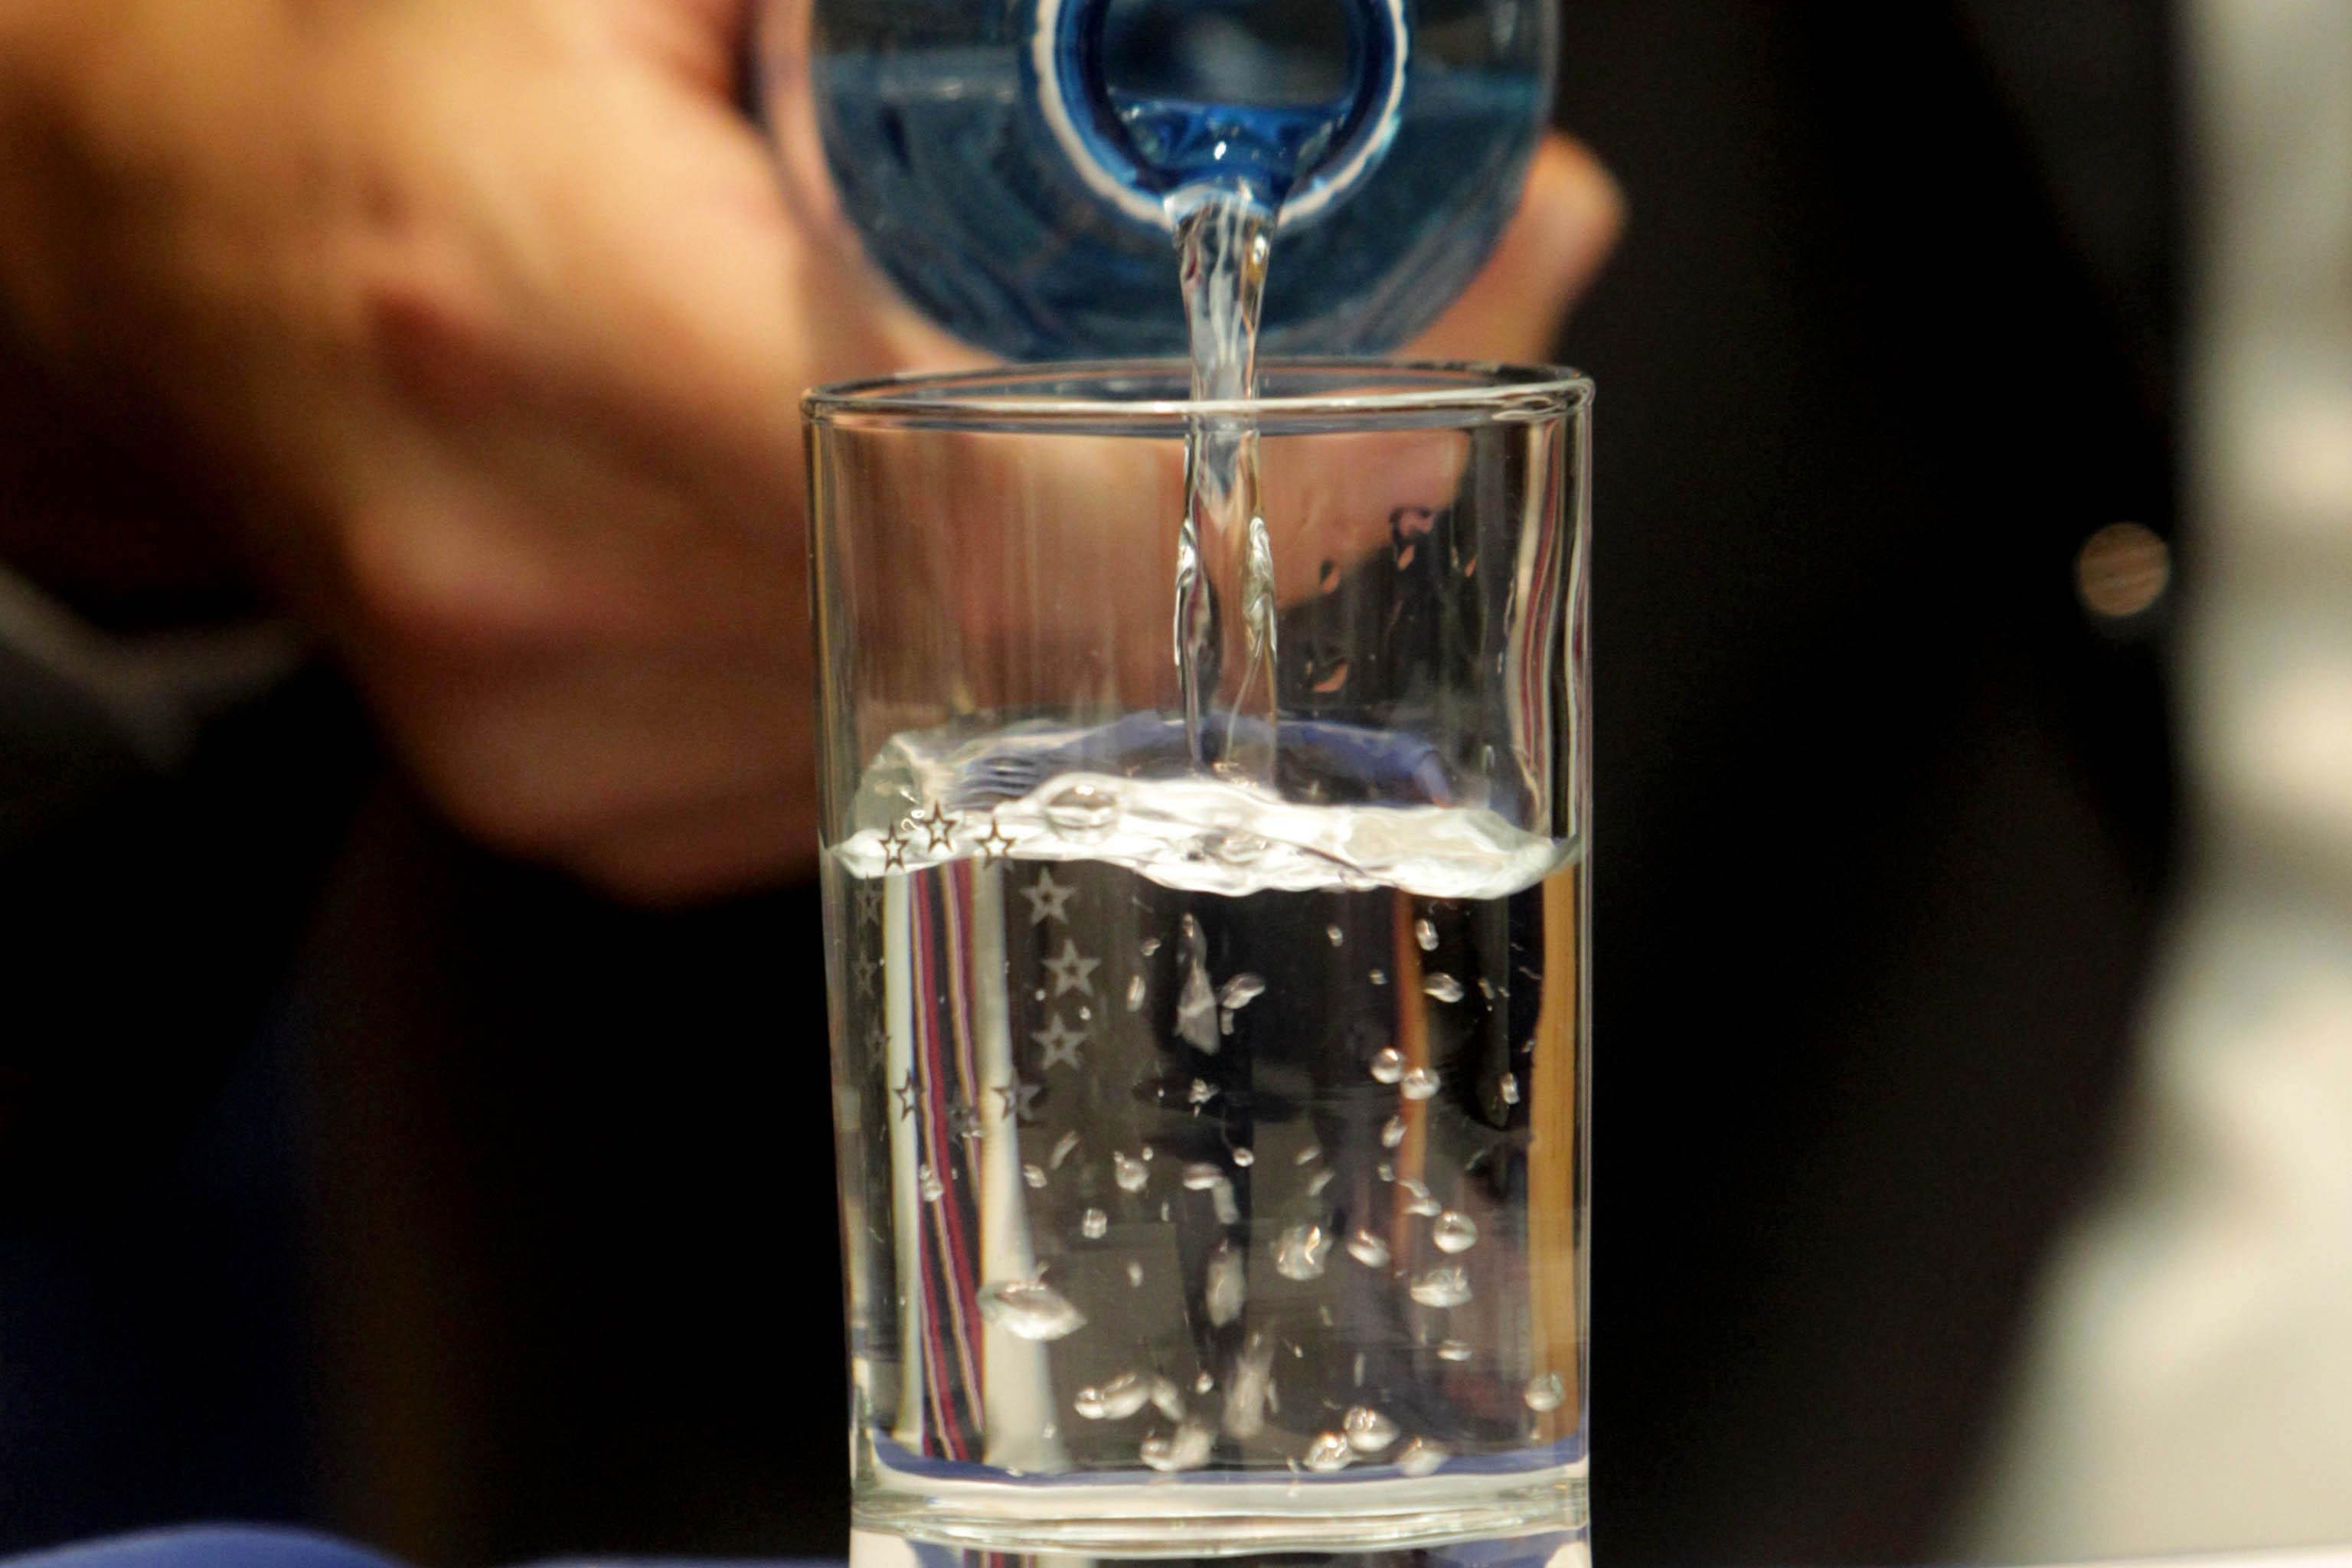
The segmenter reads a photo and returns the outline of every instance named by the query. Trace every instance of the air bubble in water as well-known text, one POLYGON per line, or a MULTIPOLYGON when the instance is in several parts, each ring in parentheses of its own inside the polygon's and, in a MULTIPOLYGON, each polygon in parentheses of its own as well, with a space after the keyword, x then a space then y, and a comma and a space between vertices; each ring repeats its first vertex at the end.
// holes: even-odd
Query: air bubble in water
POLYGON ((1374 1079, 1384 1084, 1396 1084, 1403 1078, 1405 1070, 1403 1057, 1393 1047, 1383 1047, 1371 1058, 1369 1071, 1374 1079))
POLYGON ((1185 1406, 1181 1391, 1172 1381, 1163 1376, 1156 1376, 1151 1379, 1150 1386, 1150 1401, 1163 1416, 1171 1420, 1181 1421, 1185 1413, 1185 1406))
POLYGON ((1408 1477, 1417 1478, 1431 1474, 1444 1465, 1450 1457, 1449 1451, 1442 1446, 1416 1436, 1407 1443, 1395 1458, 1394 1464, 1399 1472, 1408 1477))
POLYGON ((1254 1165, 1255 1157, 1253 1148, 1244 1146, 1234 1149, 1230 1156, 1234 1165, 1241 1168, 1248 1168, 1254 1165))
POLYGON ((1215 1087, 1202 1079, 1194 1079, 1189 1087, 1187 1098, 1190 1104, 1196 1107, 1206 1105, 1217 1093, 1215 1087))
POLYGON ((1417 942, 1423 952, 1433 952, 1439 944, 1438 933, 1433 921, 1424 916, 1415 921, 1414 931, 1417 942))
POLYGON ((1306 1190, 1307 1195, 1311 1197, 1319 1195, 1334 1178, 1335 1173, 1331 1169, 1327 1168, 1318 1172, 1308 1181, 1306 1190))
POLYGON ((1320 1145, 1309 1144, 1297 1152, 1293 1160, 1294 1165, 1302 1167, 1321 1157, 1320 1145))
POLYGON ((1214 1054, 1222 1047, 1219 1005, 1206 973, 1207 945, 1204 932, 1195 918, 1188 913, 1181 918, 1181 931, 1184 973, 1176 1009, 1176 1031, 1181 1037, 1204 1054, 1214 1054))
POLYGON ((1076 1150, 1080 1141, 1076 1131, 1067 1131, 1057 1141, 1049 1155, 1048 1163, 1050 1168, 1058 1170, 1068 1155, 1076 1150))
POLYGON ((1192 1384, 1195 1394, 1205 1395, 1213 1391, 1215 1384, 1214 1377, 1204 1369, 1197 1374, 1192 1384))
POLYGON ((1143 1162, 1122 1152, 1114 1152, 1112 1156, 1116 1184, 1120 1190, 1131 1194, 1142 1192, 1148 1182, 1149 1173, 1143 1162))
POLYGON ((928 1202, 938 1202, 943 1197, 946 1189, 944 1184, 934 1169, 928 1163, 919 1166, 919 1190, 922 1198, 928 1202))
POLYGON ((1043 1190, 1047 1184, 1047 1175, 1045 1171, 1034 1163, 1024 1163, 1022 1169, 1024 1180, 1026 1185, 1033 1190, 1043 1190))
POLYGON ((1326 933, 1330 944, 1336 948, 1343 945, 1345 934, 1341 927, 1336 924, 1327 926, 1326 933))
POLYGON ((1139 973, 1132 978, 1126 993, 1126 1008, 1130 1014, 1140 1011, 1146 999, 1146 979, 1139 973))
POLYGON ((1082 1389, 1074 1404, 1077 1413, 1090 1419, 1125 1419, 1139 1412, 1150 1399, 1150 1381, 1141 1373, 1128 1371, 1116 1376, 1098 1388, 1082 1389))
POLYGON ((1086 1316, 1056 1290, 1038 1280, 1011 1280, 984 1283, 977 1296, 983 1320, 1024 1340, 1056 1342, 1085 1325, 1086 1316))
POLYGON ((1442 1212, 1444 1206, 1435 1200, 1425 1184, 1416 1179, 1406 1178, 1401 1184, 1407 1195, 1406 1214, 1419 1217, 1434 1217, 1442 1212))
POLYGON ((1083 1215, 1081 1226, 1082 1233, 1087 1239, 1100 1240, 1108 1234, 1108 1216, 1104 1211, 1098 1208, 1088 1207, 1083 1215))
POLYGON ((1396 1178, 1395 1167, 1391 1163, 1383 1161, 1375 1166, 1375 1176, 1383 1183, 1393 1183, 1396 1178))
POLYGON ((1186 1164, 1181 1174, 1181 1184, 1186 1190, 1207 1192, 1226 1180, 1223 1171, 1213 1163, 1200 1162, 1186 1164))
POLYGON ((1267 986, 1262 977, 1253 973, 1244 973, 1229 978, 1218 993, 1220 1005, 1230 1012, 1242 1009, 1263 994, 1267 986))
POLYGON ((1130 1288, 1139 1288, 1143 1281, 1144 1270, 1139 1261, 1130 1259, 1126 1266, 1126 1273, 1130 1288))
POLYGON ((1450 1254, 1458 1254, 1470 1248, 1478 1239, 1478 1226, 1470 1217, 1456 1211, 1447 1210, 1437 1216, 1433 1226, 1432 1238, 1440 1251, 1450 1254))
POLYGON ((1219 1327, 1233 1321, 1239 1314, 1244 1302, 1245 1285, 1243 1257, 1227 1244, 1222 1244, 1206 1260, 1202 1306, 1212 1323, 1219 1327))
POLYGON ((1520 1098, 1520 1090, 1516 1073, 1506 1072, 1500 1079, 1499 1092, 1502 1102, 1507 1106, 1518 1104, 1520 1098))
POLYGON ((1455 1363, 1465 1363, 1472 1359, 1475 1352, 1470 1344, 1458 1339, 1447 1339, 1439 1344, 1436 1353, 1441 1360, 1455 1363))
POLYGON ((1383 1413, 1370 1406, 1360 1405, 1348 1410, 1343 1418, 1343 1432, 1349 1445, 1358 1454, 1370 1455, 1380 1453, 1394 1444, 1400 1434, 1396 1422, 1383 1413))
POLYGON ((1162 940, 1156 936, 1144 939, 1139 943, 1139 951, 1141 956, 1148 958, 1154 956, 1161 949, 1162 940))
POLYGON ((1072 837, 1095 837, 1105 832, 1115 823, 1121 806, 1118 796, 1111 789, 1095 784, 1082 783, 1069 785, 1048 797, 1043 808, 1047 821, 1066 835, 1072 837))
POLYGON ((1375 967, 1369 972, 1368 976, 1369 983, 1375 987, 1385 986, 1388 983, 1388 977, 1384 969, 1375 967))
POLYGON ((1359 1228, 1350 1235, 1345 1245, 1349 1256, 1364 1266, 1376 1268, 1386 1267, 1391 1260, 1391 1249, 1386 1242, 1368 1230, 1359 1228))
POLYGON ((1303 1457, 1303 1463, 1307 1469, 1320 1473, 1333 1472, 1345 1468, 1354 1459, 1354 1451, 1346 1436, 1339 1432, 1324 1432, 1312 1440, 1303 1457))
POLYGON ((1442 972, 1430 974, 1425 980, 1423 988, 1426 994, 1441 1002, 1449 1004, 1461 1001, 1465 994, 1460 982, 1452 975, 1442 972))
POLYGON ((1196 1423, 1188 1423, 1179 1426, 1171 1436, 1148 1437, 1140 1444, 1139 1456, 1145 1464, 1158 1471, 1175 1472, 1198 1468, 1207 1463, 1213 1449, 1214 1434, 1207 1426, 1196 1423))
POLYGON ((1440 1086, 1439 1075, 1434 1069, 1425 1067, 1416 1067, 1405 1073, 1402 1084, 1402 1092, 1406 1100, 1415 1101, 1426 1100, 1436 1094, 1440 1086))
POLYGON ((1415 1278, 1409 1286, 1409 1292, 1413 1301, 1433 1308, 1451 1308, 1462 1305, 1471 1299, 1472 1292, 1466 1272, 1459 1266, 1446 1265, 1429 1269, 1415 1278))
POLYGON ((1381 1142, 1384 1148, 1394 1149, 1403 1142, 1407 1132, 1407 1126, 1402 1115, 1391 1116, 1381 1131, 1381 1142))
POLYGON ((1284 1278, 1299 1281, 1310 1280, 1321 1277, 1325 1271, 1332 1238, 1318 1225, 1301 1224, 1286 1230, 1276 1243, 1275 1257, 1276 1269, 1284 1278))
POLYGON ((1257 1436, 1264 1428, 1265 1413, 1272 1401, 1273 1344, 1261 1333, 1253 1333, 1236 1355, 1229 1377, 1223 1415, 1223 1430, 1231 1436, 1244 1439, 1257 1436))
POLYGON ((1523 1392, 1523 1400, 1530 1409, 1539 1413, 1545 1413, 1559 1409, 1565 1398, 1565 1389, 1562 1378, 1556 1373, 1547 1373, 1530 1380, 1523 1392))

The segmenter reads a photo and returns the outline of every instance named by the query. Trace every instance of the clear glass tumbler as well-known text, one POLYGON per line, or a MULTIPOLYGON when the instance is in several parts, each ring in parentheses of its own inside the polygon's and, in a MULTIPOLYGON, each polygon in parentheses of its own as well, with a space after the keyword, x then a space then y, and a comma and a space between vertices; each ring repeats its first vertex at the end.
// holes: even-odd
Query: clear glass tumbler
POLYGON ((992 1552, 1138 1557, 1381 1552, 1507 1538, 1580 1542, 1585 1516, 1587 716, 1584 615, 1588 383, 1552 370, 1304 361, 1273 365, 1252 404, 1189 403, 1181 365, 1102 363, 863 383, 808 398, 822 712, 828 990, 849 1306, 856 1521, 865 1537, 992 1552), (1254 420, 1264 530, 1202 542, 1193 720, 1174 649, 1188 431, 1254 420))

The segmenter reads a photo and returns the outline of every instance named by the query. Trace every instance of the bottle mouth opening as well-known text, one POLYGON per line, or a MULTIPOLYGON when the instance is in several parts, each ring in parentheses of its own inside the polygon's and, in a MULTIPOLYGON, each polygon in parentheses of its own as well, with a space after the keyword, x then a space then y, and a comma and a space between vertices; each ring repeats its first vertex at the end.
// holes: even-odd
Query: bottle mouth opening
POLYGON ((1172 233, 1181 206, 1168 198, 1211 186, 1239 190, 1276 212, 1279 228, 1308 222, 1343 197, 1378 164, 1394 136, 1403 100, 1410 50, 1403 0, 1034 0, 1027 68, 1038 110, 1085 187, 1129 221, 1172 233))

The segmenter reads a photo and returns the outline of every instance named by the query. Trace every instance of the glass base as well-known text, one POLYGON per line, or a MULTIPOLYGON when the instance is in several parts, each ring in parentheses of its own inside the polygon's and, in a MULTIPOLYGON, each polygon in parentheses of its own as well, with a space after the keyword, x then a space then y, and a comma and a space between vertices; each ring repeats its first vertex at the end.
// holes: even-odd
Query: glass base
MULTIPOLYGON (((1480 1547, 1475 1553, 1432 1552, 1428 1562, 1474 1562, 1483 1568, 1524 1562, 1540 1568, 1568 1546, 1581 1550, 1587 1521, 1586 1465, 1580 1459, 1543 1468, 1465 1473, 1459 1468, 1422 1479, 1276 1478, 1203 1472, 1133 1480, 1115 1476, 1027 1484, 881 1470, 864 1479, 854 1510, 857 1535, 919 1553, 900 1567, 939 1568, 913 1542, 991 1553, 1137 1559, 1229 1559, 1262 1553, 1328 1553, 1352 1563, 1412 1548, 1480 1547), (1527 1550, 1495 1551, 1498 1543, 1525 1540, 1527 1550)), ((852 1568, 887 1568, 887 1555, 868 1563, 853 1552, 852 1568)))

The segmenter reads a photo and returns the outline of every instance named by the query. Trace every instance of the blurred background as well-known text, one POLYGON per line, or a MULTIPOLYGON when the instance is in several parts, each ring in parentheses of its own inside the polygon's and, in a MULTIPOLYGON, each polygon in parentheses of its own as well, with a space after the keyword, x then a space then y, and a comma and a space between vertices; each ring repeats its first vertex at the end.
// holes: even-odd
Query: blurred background
MULTIPOLYGON (((1558 352, 1596 378, 1597 1211, 1592 1346, 1595 1549, 1615 1567, 2002 1561, 2352 1539, 2352 8, 2326 0, 1941 0, 1870 7, 1789 0, 1566 0, 1559 110, 1627 191, 1631 227, 1558 352)), ((118 668, 39 596, 38 530, 0 528, 0 1551, 191 1517, 310 1521, 435 1565, 576 1553, 832 1554, 846 1541, 839 1309, 815 894, 801 887, 653 914, 473 846, 422 803, 338 673, 266 625, 118 668)), ((170 545, 126 532, 116 593, 77 607, 105 632, 240 621, 247 590, 142 569, 170 545)), ((61 440, 17 388, 0 449, 61 440)), ((41 500, 0 484, 0 520, 41 500)))

